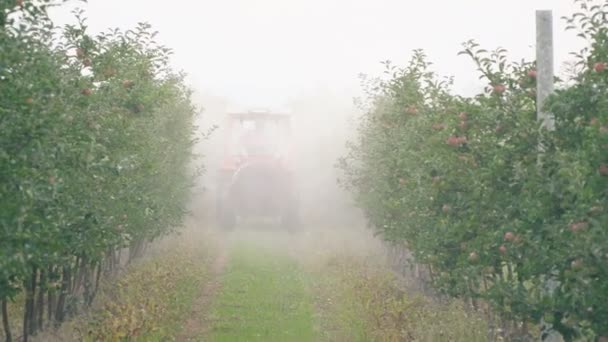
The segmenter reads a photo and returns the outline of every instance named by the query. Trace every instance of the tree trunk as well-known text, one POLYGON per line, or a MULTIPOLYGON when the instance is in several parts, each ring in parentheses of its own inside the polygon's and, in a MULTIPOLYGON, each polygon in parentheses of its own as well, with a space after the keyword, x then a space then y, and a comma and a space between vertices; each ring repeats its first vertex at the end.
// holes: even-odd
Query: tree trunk
POLYGON ((84 275, 85 263, 86 262, 85 257, 78 257, 75 270, 76 272, 74 275, 71 289, 70 293, 73 294, 78 294, 80 290, 82 284, 82 280, 84 275))
POLYGON ((54 289, 48 289, 47 300, 47 320, 49 325, 51 323, 53 319, 53 315, 55 311, 55 302, 56 298, 55 296, 54 289))
POLYGON ((84 287, 83 296, 84 303, 88 306, 91 300, 92 294, 91 270, 91 268, 87 265, 83 265, 83 283, 84 287))
POLYGON ((62 284, 61 289, 57 303, 55 315, 55 323, 59 323, 63 322, 65 316, 65 312, 64 310, 66 297, 68 293, 69 287, 71 280, 71 274, 69 266, 64 266, 63 269, 62 280, 62 284))
MULTIPOLYGON (((48 324, 51 324, 55 310, 55 299, 56 301, 55 293, 56 289, 51 286, 47 286, 47 318, 48 324)), ((56 269, 54 266, 50 266, 48 271, 48 275, 47 277, 50 281, 54 281, 56 278, 55 279, 56 273, 56 269)))
POLYGON ((99 262, 97 269, 96 277, 95 280, 95 284, 92 296, 91 295, 91 299, 89 303, 89 306, 92 305, 92 301, 94 300, 99 289, 100 281, 100 280, 102 276, 103 262, 99 262))
POLYGON ((8 314, 8 308, 7 301, 6 299, 2 299, 1 303, 2 319, 2 323, 4 328, 5 336, 5 342, 12 342, 12 336, 9 323, 8 314))
POLYGON ((34 306, 34 301, 36 277, 36 273, 35 268, 32 273, 34 275, 28 280, 26 280, 25 285, 26 295, 24 307, 23 326, 23 342, 27 342, 29 339, 29 337, 32 333, 32 326, 35 322, 32 322, 34 306))
POLYGON ((38 327, 35 302, 36 296, 38 273, 36 269, 34 269, 31 276, 31 287, 30 294, 28 300, 30 309, 29 314, 29 323, 30 321, 28 332, 29 330, 30 335, 34 335, 37 331, 38 327))
POLYGON ((37 330, 43 330, 44 320, 44 297, 46 286, 46 274, 43 270, 40 273, 40 280, 39 285, 38 296, 35 310, 36 314, 36 320, 37 330))

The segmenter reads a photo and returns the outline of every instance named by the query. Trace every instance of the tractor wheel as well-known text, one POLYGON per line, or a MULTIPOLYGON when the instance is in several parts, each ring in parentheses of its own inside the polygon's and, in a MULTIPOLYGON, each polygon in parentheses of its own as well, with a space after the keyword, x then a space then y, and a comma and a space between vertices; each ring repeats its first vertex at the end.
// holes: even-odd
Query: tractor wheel
POLYGON ((281 224, 284 229, 292 233, 298 231, 300 227, 300 221, 296 205, 292 205, 286 209, 281 217, 281 224))
POLYGON ((225 184, 221 184, 218 190, 216 205, 216 217, 221 229, 229 231, 235 228, 236 222, 236 213, 230 207, 226 202, 225 195, 225 184))
POLYGON ((219 217, 219 221, 220 227, 224 230, 229 231, 233 230, 236 224, 236 215, 233 211, 228 208, 224 207, 220 209, 219 217))

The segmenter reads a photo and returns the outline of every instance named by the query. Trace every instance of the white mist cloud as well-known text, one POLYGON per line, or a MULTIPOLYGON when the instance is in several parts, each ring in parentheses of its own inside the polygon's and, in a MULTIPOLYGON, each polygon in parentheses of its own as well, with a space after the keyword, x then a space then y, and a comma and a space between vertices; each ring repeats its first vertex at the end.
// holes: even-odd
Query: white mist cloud
POLYGON ((499 46, 509 49, 514 59, 533 58, 535 37, 535 9, 553 9, 556 26, 556 61, 558 66, 569 58, 568 52, 578 49, 580 43, 573 34, 563 32, 564 24, 560 17, 573 11, 573 0, 474 0, 452 1, 427 0, 423 1, 385 0, 186 0, 162 1, 140 0, 91 0, 86 4, 74 2, 62 8, 53 10, 52 15, 59 24, 71 22, 70 8, 78 6, 86 10, 91 30, 95 32, 111 27, 129 28, 142 21, 148 22, 160 31, 159 40, 175 50, 174 65, 188 73, 192 84, 198 90, 227 98, 233 103, 244 106, 282 106, 296 95, 321 86, 341 93, 354 94, 358 91, 358 73, 375 73, 382 71, 379 61, 389 59, 400 65, 406 63, 413 49, 425 49, 439 74, 456 76, 456 91, 469 94, 480 87, 474 67, 466 58, 456 56, 464 40, 474 38, 490 50, 499 46))

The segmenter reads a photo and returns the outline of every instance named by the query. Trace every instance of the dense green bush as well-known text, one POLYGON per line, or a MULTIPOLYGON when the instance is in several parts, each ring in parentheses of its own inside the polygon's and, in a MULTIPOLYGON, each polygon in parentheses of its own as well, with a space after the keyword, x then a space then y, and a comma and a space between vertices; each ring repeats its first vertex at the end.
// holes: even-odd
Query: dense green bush
POLYGON ((24 334, 33 333, 42 327, 45 320, 60 322, 73 304, 90 304, 102 273, 116 265, 118 249, 129 248, 131 258, 139 255, 147 243, 180 224, 190 189, 191 178, 188 167, 191 159, 194 108, 180 75, 173 72, 168 65, 169 50, 156 44, 149 26, 142 24, 132 31, 122 32, 117 29, 94 37, 87 33, 85 21, 78 12, 78 24, 58 31, 46 16, 46 8, 54 3, 27 1, 1 1, 0 6, 0 176, 0 299, 6 312, 7 302, 26 289, 24 334))
POLYGON ((430 266, 433 284, 445 294, 488 302, 507 319, 536 324, 545 321, 569 340, 579 337, 608 336, 608 223, 608 23, 606 19, 608 2, 603 1, 603 6, 591 6, 592 1, 577 1, 583 10, 566 20, 592 43, 589 48, 582 52, 572 80, 566 81, 548 102, 547 109, 556 115, 556 129, 553 133, 542 129, 536 119, 536 72, 534 63, 509 63, 503 49, 490 53, 468 41, 462 53, 471 57, 489 86, 483 94, 470 98, 453 95, 450 89, 451 79, 443 80, 431 72, 424 54, 418 50, 407 68, 399 69, 387 64, 387 77, 366 81, 369 97, 357 139, 349 144, 350 151, 338 164, 344 172, 343 184, 351 190, 373 226, 389 241, 405 242, 420 263, 430 266), (540 142, 545 152, 539 153, 540 142))

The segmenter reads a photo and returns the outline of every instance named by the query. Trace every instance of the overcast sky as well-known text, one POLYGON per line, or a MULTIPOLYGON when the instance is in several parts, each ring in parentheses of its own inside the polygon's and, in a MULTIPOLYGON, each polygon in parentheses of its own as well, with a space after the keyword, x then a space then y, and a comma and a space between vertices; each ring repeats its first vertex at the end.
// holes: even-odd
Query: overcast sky
POLYGON ((76 5, 86 10, 91 30, 97 32, 113 27, 129 28, 144 20, 160 31, 159 41, 175 50, 174 66, 189 73, 189 82, 199 91, 221 96, 240 106, 262 106, 279 107, 294 96, 321 87, 343 94, 356 95, 359 89, 358 73, 376 74, 381 71, 380 61, 389 59, 400 65, 406 64, 413 48, 425 49, 439 74, 456 76, 456 92, 469 94, 481 86, 472 64, 466 57, 457 55, 463 41, 473 38, 487 48, 506 47, 514 59, 533 58, 535 37, 535 9, 550 9, 554 11, 557 67, 569 58, 568 52, 578 50, 582 43, 574 35, 563 31, 564 24, 560 17, 574 11, 573 0, 332 0, 179 0, 165 1, 143 0, 89 0, 88 4, 76 3, 51 12, 57 24, 72 22, 71 9, 76 5))

